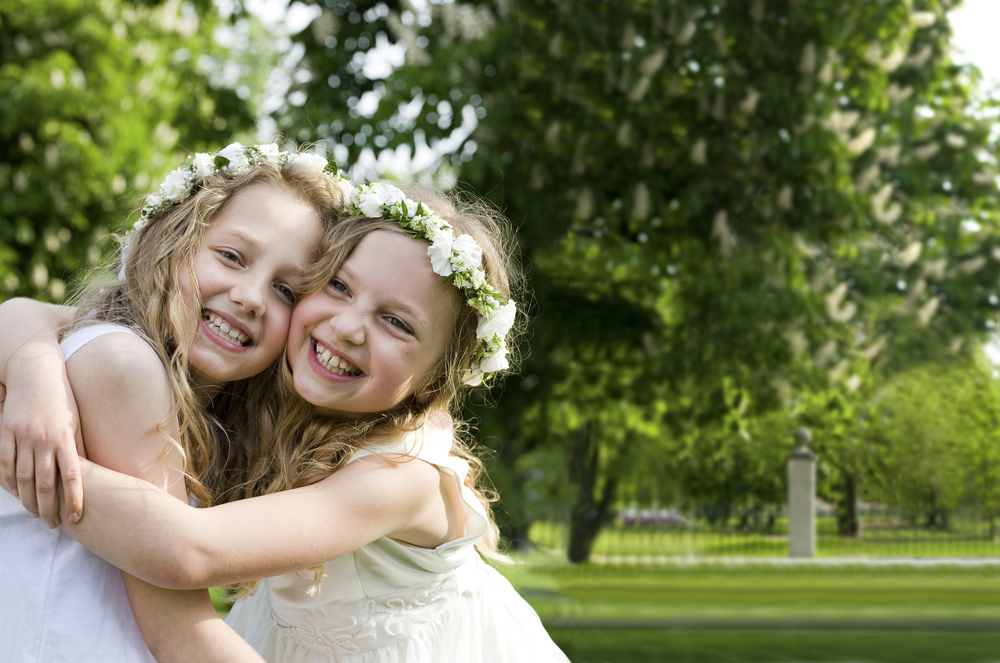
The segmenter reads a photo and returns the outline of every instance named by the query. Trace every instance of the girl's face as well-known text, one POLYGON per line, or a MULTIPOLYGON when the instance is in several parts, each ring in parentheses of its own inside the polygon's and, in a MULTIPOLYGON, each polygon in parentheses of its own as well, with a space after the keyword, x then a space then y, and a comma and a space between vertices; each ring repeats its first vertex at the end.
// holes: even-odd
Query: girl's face
MULTIPOLYGON (((188 354, 197 386, 210 387, 259 374, 276 360, 285 346, 294 296, 299 291, 304 271, 315 258, 322 232, 320 217, 312 208, 287 193, 268 185, 260 184, 241 191, 234 196, 206 230, 194 259, 194 269, 202 301, 198 332, 188 354)), ((182 288, 189 296, 193 285, 182 275, 182 288)))
POLYGON ((391 410, 416 395, 417 389, 426 384, 443 357, 455 328, 460 303, 454 287, 432 272, 426 244, 401 233, 376 230, 363 238, 325 289, 300 301, 293 314, 287 350, 296 389, 320 414, 349 418, 391 410))

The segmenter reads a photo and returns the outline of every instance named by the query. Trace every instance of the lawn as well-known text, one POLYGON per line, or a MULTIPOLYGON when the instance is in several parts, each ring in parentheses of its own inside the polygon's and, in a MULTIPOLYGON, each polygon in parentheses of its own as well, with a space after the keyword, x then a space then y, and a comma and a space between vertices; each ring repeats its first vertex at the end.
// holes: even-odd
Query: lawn
POLYGON ((538 553, 519 557, 515 565, 502 570, 542 617, 553 638, 576 663, 671 661, 675 663, 762 663, 766 661, 968 663, 1000 660, 1000 566, 840 566, 753 564, 582 565, 574 567, 554 556, 538 553))

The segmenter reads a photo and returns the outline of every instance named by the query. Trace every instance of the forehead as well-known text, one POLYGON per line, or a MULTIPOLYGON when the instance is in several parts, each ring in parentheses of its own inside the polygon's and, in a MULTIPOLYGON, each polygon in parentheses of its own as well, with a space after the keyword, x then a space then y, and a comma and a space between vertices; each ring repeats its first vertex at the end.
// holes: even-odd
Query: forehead
POLYGON ((376 230, 365 236, 347 258, 341 270, 349 276, 362 280, 364 286, 379 290, 382 295, 396 299, 418 309, 430 320, 442 319, 446 324, 453 319, 445 313, 450 310, 457 310, 458 297, 456 289, 433 272, 427 250, 429 245, 427 241, 413 238, 404 233, 381 230, 376 230))
POLYGON ((258 184, 236 192, 210 223, 204 235, 208 240, 229 239, 240 242, 257 251, 293 261, 301 261, 303 256, 313 257, 322 233, 322 223, 318 213, 310 206, 288 192, 266 184, 258 184))

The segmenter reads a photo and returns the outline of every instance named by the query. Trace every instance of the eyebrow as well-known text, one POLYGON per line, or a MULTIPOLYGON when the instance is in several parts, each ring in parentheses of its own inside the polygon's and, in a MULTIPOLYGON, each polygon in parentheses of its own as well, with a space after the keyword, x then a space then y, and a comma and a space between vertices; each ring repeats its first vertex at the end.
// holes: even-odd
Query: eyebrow
POLYGON ((241 229, 231 229, 229 232, 236 236, 240 240, 252 246, 257 251, 262 253, 265 249, 264 244, 260 238, 249 233, 241 229))

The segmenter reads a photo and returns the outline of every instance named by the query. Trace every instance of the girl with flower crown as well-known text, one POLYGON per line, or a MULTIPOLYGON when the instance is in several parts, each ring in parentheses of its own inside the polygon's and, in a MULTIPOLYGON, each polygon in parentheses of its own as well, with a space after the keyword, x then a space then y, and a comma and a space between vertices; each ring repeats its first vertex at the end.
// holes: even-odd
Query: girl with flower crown
POLYGON ((63 528, 95 553, 149 582, 177 590, 231 583, 239 591, 228 622, 271 663, 344 662, 565 661, 532 610, 480 555, 497 558, 497 534, 486 494, 476 486, 481 466, 447 423, 460 393, 507 368, 507 338, 514 321, 514 276, 500 224, 487 215, 453 208, 447 199, 425 192, 417 203, 393 187, 367 185, 348 201, 356 216, 340 222, 332 234, 331 249, 311 270, 328 285, 300 301, 293 314, 278 393, 282 406, 273 434, 265 432, 246 477, 245 499, 205 509, 189 509, 144 482, 83 462, 83 481, 87 491, 86 518, 63 528), (130 533, 127 543, 112 539, 117 530, 130 533))
MULTIPOLYGON (((247 148, 235 143, 216 155, 200 154, 170 175, 156 194, 145 197, 135 229, 126 236, 118 278, 93 285, 79 303, 82 314, 69 324, 53 357, 50 344, 36 336, 44 320, 61 318, 64 310, 17 299, 0 306, 1 383, 9 387, 8 416, 18 417, 15 396, 43 395, 26 415, 45 419, 67 406, 52 399, 64 389, 45 381, 47 375, 68 376, 69 400, 79 407, 81 450, 101 465, 152 481, 186 510, 189 497, 207 506, 231 494, 243 479, 229 469, 248 465, 255 426, 236 426, 246 415, 273 412, 268 398, 286 338, 291 310, 305 284, 306 270, 345 204, 340 180, 324 170, 326 161, 314 155, 284 153, 272 145, 247 148)), ((53 455, 11 444, 4 449, 4 475, 17 477, 10 487, 50 529, 33 520, 14 496, 0 492, 0 631, 5 661, 151 661, 196 660, 205 653, 221 660, 259 660, 246 643, 216 619, 207 591, 171 592, 120 572, 59 531, 50 505, 37 498, 32 476, 52 472, 53 455)), ((56 459, 66 476, 70 468, 65 455, 56 459)), ((120 530, 109 537, 121 541, 120 530)))

